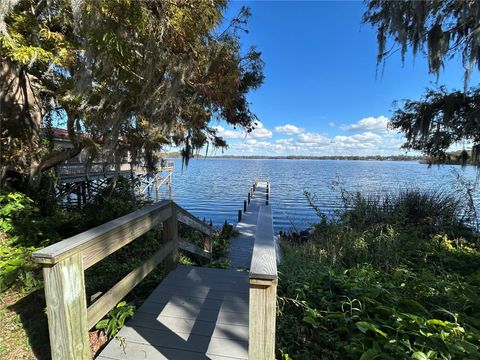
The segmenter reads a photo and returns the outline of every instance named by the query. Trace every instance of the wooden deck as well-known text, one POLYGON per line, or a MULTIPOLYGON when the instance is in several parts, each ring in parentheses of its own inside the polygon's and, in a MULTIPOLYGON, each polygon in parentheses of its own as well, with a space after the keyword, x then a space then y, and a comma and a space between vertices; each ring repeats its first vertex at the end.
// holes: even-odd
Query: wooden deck
POLYGON ((258 183, 257 187, 242 221, 237 224, 238 236, 231 243, 229 256, 232 263, 232 269, 219 269, 179 266, 166 277, 135 313, 135 317, 122 328, 117 337, 110 342, 97 358, 101 360, 123 359, 121 360, 158 359, 199 360, 206 359, 219 360, 248 359, 249 347, 249 272, 237 270, 250 268, 255 240, 259 212, 267 208, 271 215, 270 207, 264 207, 267 183, 258 183), (127 345, 122 348, 119 338, 127 345))
POLYGON ((229 256, 231 263, 231 267, 234 269, 247 269, 250 267, 251 261, 255 238, 257 221, 259 213, 260 206, 265 204, 267 184, 266 182, 258 182, 256 189, 252 196, 251 201, 247 208, 247 212, 242 215, 242 220, 236 225, 236 229, 239 233, 238 236, 230 241, 229 256))
POLYGON ((137 311, 134 318, 117 334, 126 340, 125 353, 116 338, 112 340, 97 359, 176 359, 180 360, 223 359, 248 359, 248 273, 229 270, 179 266, 176 270, 169 274, 160 285, 137 311))

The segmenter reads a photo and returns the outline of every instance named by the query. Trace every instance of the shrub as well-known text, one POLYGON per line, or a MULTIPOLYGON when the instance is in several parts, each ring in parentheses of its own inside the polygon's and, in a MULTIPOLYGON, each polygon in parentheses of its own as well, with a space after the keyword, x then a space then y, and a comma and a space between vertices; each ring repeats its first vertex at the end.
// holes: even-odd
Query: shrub
POLYGON ((431 259, 411 258, 387 272, 371 264, 365 263, 350 267, 329 264, 320 259, 312 250, 312 245, 293 246, 284 244, 284 258, 279 270, 279 311, 277 323, 277 347, 295 359, 338 359, 383 358, 408 359, 425 355, 431 358, 452 359, 477 358, 480 354, 478 343, 480 339, 480 311, 476 305, 480 292, 479 272, 480 256, 469 249, 457 249, 453 252, 441 246, 434 248, 435 254, 431 259), (455 265, 451 264, 449 271, 440 264, 456 256, 455 251, 461 251, 473 270, 468 274, 461 275, 455 272, 455 265))
POLYGON ((398 194, 379 197, 365 197, 360 194, 343 195, 345 208, 330 219, 314 205, 310 194, 308 199, 321 218, 309 241, 300 245, 283 243, 284 256, 279 271, 279 310, 277 324, 278 357, 287 354, 295 359, 471 359, 480 357, 480 309, 477 305, 480 294, 480 253, 478 249, 478 236, 461 221, 461 207, 456 198, 439 193, 424 193, 416 191, 405 191, 398 194))

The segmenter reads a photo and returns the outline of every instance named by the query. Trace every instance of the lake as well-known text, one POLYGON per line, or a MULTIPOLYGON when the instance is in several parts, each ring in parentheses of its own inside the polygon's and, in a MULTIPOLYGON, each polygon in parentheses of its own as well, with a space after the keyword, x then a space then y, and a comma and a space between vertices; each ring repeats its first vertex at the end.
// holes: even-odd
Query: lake
MULTIPOLYGON (((349 191, 358 191, 370 194, 376 194, 408 188, 432 189, 450 192, 455 191, 454 171, 458 172, 467 179, 474 181, 477 174, 476 168, 450 165, 433 166, 412 162, 385 161, 312 160, 262 159, 192 159, 187 167, 182 169, 181 160, 176 158, 173 176, 173 191, 172 198, 181 205, 200 218, 212 221, 214 225, 220 225, 226 220, 231 223, 236 223, 238 209, 242 209, 249 189, 257 177, 260 181, 270 179, 271 185, 270 203, 273 209, 275 231, 294 228, 301 229, 318 220, 314 211, 308 207, 303 191, 308 191, 316 196, 316 203, 325 211, 330 213, 341 206, 339 186, 331 187, 335 183, 339 183, 341 187, 349 191)), ((476 203, 480 205, 480 198, 477 193, 476 203)))

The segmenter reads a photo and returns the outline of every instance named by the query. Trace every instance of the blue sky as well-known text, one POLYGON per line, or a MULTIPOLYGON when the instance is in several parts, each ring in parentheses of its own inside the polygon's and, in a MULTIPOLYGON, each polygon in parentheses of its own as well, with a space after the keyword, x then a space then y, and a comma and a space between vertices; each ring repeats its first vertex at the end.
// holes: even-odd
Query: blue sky
MULTIPOLYGON (((377 53, 376 34, 370 26, 361 24, 361 19, 365 6, 363 2, 331 1, 302 2, 298 1, 233 1, 226 12, 226 19, 232 18, 244 4, 253 12, 248 25, 249 33, 242 36, 242 44, 246 49, 254 44, 262 53, 265 64, 265 83, 261 88, 249 95, 251 108, 261 121, 261 126, 247 137, 240 131, 234 130, 224 123, 214 124, 230 145, 225 154, 250 155, 274 154, 279 155, 368 155, 405 153, 398 148, 402 142, 401 136, 386 130, 386 125, 392 112, 394 100, 418 99, 428 86, 445 85, 449 88, 463 89, 463 69, 459 59, 454 59, 447 65, 437 81, 436 76, 428 74, 427 61, 420 55, 415 58, 408 54, 405 64, 401 63, 400 54, 396 53, 388 59, 382 72, 376 78, 376 57, 377 53)), ((477 72, 472 77, 470 84, 477 84, 479 79, 477 72)))

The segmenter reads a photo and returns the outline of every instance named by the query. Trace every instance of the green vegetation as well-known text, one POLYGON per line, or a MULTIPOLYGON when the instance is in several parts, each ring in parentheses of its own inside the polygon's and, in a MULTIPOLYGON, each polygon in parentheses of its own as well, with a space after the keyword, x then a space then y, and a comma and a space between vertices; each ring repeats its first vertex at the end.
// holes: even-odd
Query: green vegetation
POLYGON ((279 312, 277 322, 277 343, 279 354, 287 354, 294 359, 473 359, 480 358, 480 309, 477 304, 480 294, 480 237, 461 221, 462 204, 457 198, 437 193, 423 193, 416 191, 405 191, 399 194, 382 197, 370 197, 342 192, 346 209, 330 220, 315 205, 311 196, 306 194, 321 219, 309 241, 299 245, 283 243, 284 257, 279 270, 279 312))
MULTIPOLYGON (((146 203, 136 197, 133 186, 128 179, 120 178, 115 183, 101 191, 93 201, 80 210, 67 211, 53 205, 46 214, 42 213, 38 202, 22 193, 3 189, 0 195, 0 314, 2 326, 0 332, 0 359, 14 359, 19 358, 32 359, 36 358, 45 359, 49 358, 49 348, 47 324, 44 308, 45 304, 41 269, 33 260, 31 254, 36 250, 134 211, 146 203)), ((136 240, 122 248, 85 271, 87 303, 91 303, 93 298, 106 291, 161 247, 164 242, 161 228, 154 228, 136 240)), ((161 281, 166 274, 165 268, 161 265, 154 270, 117 305, 97 326, 110 339, 114 337, 125 321, 133 314, 135 307, 139 305, 161 281)), ((221 259, 228 249, 228 239, 235 234, 231 225, 225 225, 222 229, 216 230, 212 238, 214 251, 212 267, 224 267, 229 264, 221 259)), ((181 227, 182 237, 203 247, 203 238, 195 231, 181 227)), ((191 265, 203 262, 199 259, 191 259, 183 254, 179 263, 191 265)), ((96 351, 106 339, 92 345, 92 350, 96 351)), ((91 339, 98 335, 91 333, 91 339)))
POLYGON ((127 305, 126 301, 122 301, 107 314, 107 318, 100 321, 96 324, 96 329, 103 330, 107 334, 108 339, 112 339, 124 325, 126 320, 134 316, 135 306, 127 305))
MULTIPOLYGON (((211 239, 213 252, 212 253, 212 261, 209 265, 210 267, 221 268, 230 268, 230 261, 224 258, 227 256, 229 248, 229 239, 238 235, 238 233, 231 224, 227 224, 226 220, 221 229, 215 229, 211 239)), ((204 240, 203 235, 187 227, 181 226, 179 230, 180 236, 195 244, 200 248, 204 248, 204 240)), ((192 265, 205 264, 205 259, 200 258, 188 253, 182 251, 180 258, 180 264, 185 265, 192 265)))
POLYGON ((140 160, 153 172, 159 159, 155 154, 168 145, 178 146, 185 160, 205 146, 224 148, 227 144, 210 122, 219 119, 250 132, 255 127, 257 118, 251 111, 246 94, 262 85, 264 79, 261 53, 254 48, 242 50, 239 35, 245 31, 250 13, 244 6, 232 19, 225 19, 227 0, 204 1, 162 0, 139 1, 132 0, 76 1, 58 0, 54 1, 10 0, 0 6, 0 119, 2 123, 0 163, 0 185, 13 184, 17 181, 36 186, 39 179, 55 166, 75 157, 81 152, 91 161, 100 157, 109 164, 119 164, 128 153, 134 163, 140 160), (52 124, 59 121, 68 131, 68 139, 73 146, 69 149, 53 146, 52 124))

